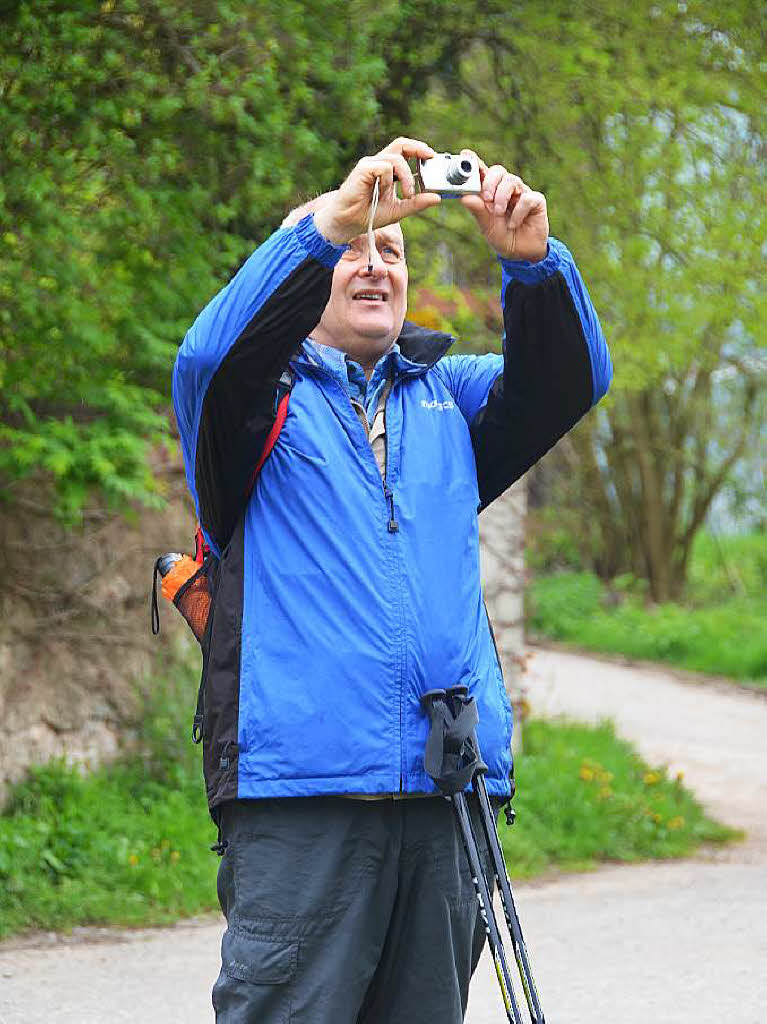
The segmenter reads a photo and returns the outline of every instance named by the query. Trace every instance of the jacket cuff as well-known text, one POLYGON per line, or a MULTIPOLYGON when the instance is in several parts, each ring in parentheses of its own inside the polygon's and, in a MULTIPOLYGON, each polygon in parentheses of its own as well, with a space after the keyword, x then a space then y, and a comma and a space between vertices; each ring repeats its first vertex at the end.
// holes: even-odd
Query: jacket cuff
POLYGON ((550 236, 548 241, 547 254, 545 258, 536 262, 511 260, 499 257, 503 273, 504 283, 509 280, 515 280, 526 285, 531 285, 539 283, 554 274, 561 269, 564 256, 567 251, 565 246, 555 238, 550 236))
POLYGON ((332 269, 348 246, 337 246, 329 242, 320 234, 315 225, 313 215, 310 213, 300 220, 294 229, 298 240, 308 255, 316 259, 326 266, 332 269))

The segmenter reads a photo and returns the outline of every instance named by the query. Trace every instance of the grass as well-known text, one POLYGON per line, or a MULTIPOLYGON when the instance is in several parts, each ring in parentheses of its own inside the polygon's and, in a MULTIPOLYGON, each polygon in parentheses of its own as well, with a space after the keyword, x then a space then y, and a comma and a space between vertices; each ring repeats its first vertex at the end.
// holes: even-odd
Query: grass
MULTIPOLYGON (((173 695, 169 706, 146 720, 144 757, 133 756, 86 776, 60 762, 36 769, 28 780, 17 786, 0 821, 0 938, 31 929, 64 930, 87 924, 135 926, 161 924, 217 908, 215 876, 219 860, 209 849, 216 833, 206 811, 197 750, 186 742, 188 713, 178 716, 173 695)), ((525 752, 518 760, 518 824, 502 833, 512 875, 529 877, 553 867, 582 868, 602 861, 684 856, 702 842, 727 840, 735 834, 709 821, 679 780, 667 780, 663 770, 645 766, 626 743, 617 740, 611 728, 529 722, 525 728, 525 752)))
POLYGON ((192 669, 175 664, 169 676, 177 683, 154 679, 151 698, 143 702, 138 739, 141 752, 126 754, 120 761, 86 774, 58 760, 32 770, 28 778, 14 788, 0 820, 0 937, 30 929, 63 930, 85 924, 148 925, 167 923, 217 907, 215 879, 218 859, 209 849, 217 834, 206 809, 199 748, 189 741, 192 669))
POLYGON ((767 685, 767 535, 753 534, 716 541, 709 535, 701 534, 693 552, 686 604, 648 605, 642 583, 629 576, 618 577, 609 588, 592 573, 568 571, 534 577, 528 590, 528 624, 532 635, 568 642, 590 650, 670 663, 688 669, 767 685))
POLYGON ((652 858, 686 857, 701 843, 725 842, 739 834, 709 819, 693 795, 685 788, 681 776, 669 778, 664 766, 647 766, 628 743, 617 738, 610 723, 597 726, 532 720, 524 725, 524 752, 517 760, 516 824, 510 828, 503 823, 501 834, 510 875, 529 878, 552 868, 585 869, 603 862, 631 862, 652 858))
POLYGON ((100 770, 88 778, 58 762, 36 770, 28 781, 16 789, 12 803, 0 819, 0 937, 28 929, 61 930, 87 924, 141 925, 166 923, 216 907, 215 872, 218 860, 208 849, 216 834, 205 809, 201 783, 190 779, 179 788, 170 788, 147 776, 144 766, 136 762, 100 770))

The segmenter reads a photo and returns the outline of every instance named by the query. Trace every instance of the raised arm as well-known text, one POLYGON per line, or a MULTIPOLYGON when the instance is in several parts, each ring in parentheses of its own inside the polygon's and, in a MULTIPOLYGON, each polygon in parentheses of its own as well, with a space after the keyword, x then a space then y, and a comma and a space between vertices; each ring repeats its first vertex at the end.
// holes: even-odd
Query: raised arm
POLYGON ((227 543, 239 515, 254 468, 273 423, 275 393, 280 378, 295 350, 317 326, 330 296, 333 269, 349 241, 362 232, 368 216, 374 184, 378 180, 380 193, 374 226, 393 223, 440 202, 438 194, 415 193, 413 177, 405 158, 434 155, 432 149, 418 140, 398 138, 373 157, 361 159, 338 190, 325 194, 315 210, 294 227, 278 230, 251 256, 230 283, 205 307, 185 337, 176 361, 173 379, 173 399, 180 432, 187 479, 205 535, 215 552, 227 543), (398 177, 404 196, 399 198, 393 184, 398 177))
POLYGON ((439 365, 470 427, 476 461, 481 507, 485 507, 547 452, 607 391, 612 373, 610 357, 597 315, 571 254, 561 242, 549 237, 545 198, 499 166, 488 168, 482 162, 483 197, 465 197, 462 202, 474 215, 487 240, 499 255, 502 267, 502 297, 505 331, 503 356, 447 357, 439 365))
POLYGON ((310 214, 293 227, 277 231, 252 254, 235 276, 199 314, 180 347, 173 373, 173 401, 180 434, 187 479, 205 533, 215 552, 227 543, 242 507, 246 488, 273 421, 273 407, 277 384, 292 355, 318 323, 330 294, 332 269, 343 250, 327 242, 317 231, 310 214))

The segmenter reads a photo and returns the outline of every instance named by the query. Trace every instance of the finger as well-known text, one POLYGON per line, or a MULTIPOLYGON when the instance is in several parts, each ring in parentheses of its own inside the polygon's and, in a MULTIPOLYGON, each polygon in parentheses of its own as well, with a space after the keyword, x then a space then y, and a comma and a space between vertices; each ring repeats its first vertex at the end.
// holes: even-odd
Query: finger
POLYGON ((474 195, 466 195, 461 197, 460 201, 463 206, 473 214, 483 232, 484 233, 489 230, 493 219, 492 214, 489 212, 485 203, 480 196, 474 195))
POLYGON ((488 167, 475 151, 466 148, 461 150, 461 156, 466 155, 475 159, 480 171, 480 180, 483 181, 484 177, 488 170, 488 167))
POLYGON ((504 175, 508 172, 500 165, 493 165, 487 171, 483 181, 482 198, 488 205, 489 210, 494 201, 497 188, 504 175))
POLYGON ((399 201, 395 209, 395 213, 394 220, 399 221, 408 216, 419 213, 431 207, 438 205, 441 201, 441 197, 438 193, 423 192, 406 199, 399 201))
POLYGON ((507 172, 505 172, 499 183, 495 193, 493 207, 493 211, 497 217, 506 213, 513 197, 519 196, 522 191, 522 183, 520 178, 507 172))
POLYGON ((400 154, 387 155, 386 159, 390 160, 394 169, 397 178, 401 184, 403 197, 411 197, 415 192, 415 186, 414 177, 410 167, 406 159, 400 154))
POLYGON ((386 153, 395 153, 403 155, 406 157, 418 157, 426 159, 433 157, 436 152, 427 144, 421 141, 405 137, 399 137, 391 142, 379 155, 386 153))
POLYGON ((519 228, 531 213, 541 211, 545 212, 546 206, 545 198, 541 192, 527 191, 522 193, 511 214, 509 221, 509 227, 513 229, 519 228))
POLYGON ((369 171, 374 168, 374 176, 381 179, 381 187, 385 183, 380 169, 388 167, 385 179, 387 185, 395 177, 402 183, 404 196, 411 195, 415 192, 413 174, 406 160, 397 154, 383 152, 375 157, 364 158, 362 162, 369 171))
POLYGON ((357 166, 362 174, 364 182, 372 187, 375 179, 379 179, 379 187, 382 191, 386 188, 393 187, 393 179, 394 173, 392 164, 390 160, 377 157, 370 157, 361 159, 357 166))

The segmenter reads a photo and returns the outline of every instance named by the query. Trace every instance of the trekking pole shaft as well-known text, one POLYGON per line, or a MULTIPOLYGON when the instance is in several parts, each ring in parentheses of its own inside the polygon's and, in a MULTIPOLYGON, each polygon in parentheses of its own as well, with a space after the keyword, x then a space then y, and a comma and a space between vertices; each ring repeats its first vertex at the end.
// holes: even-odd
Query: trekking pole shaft
POLYGON ((512 1024, 523 1024, 519 1008, 516 999, 496 919, 488 884, 483 871, 467 805, 465 795, 461 791, 450 797, 455 811, 477 898, 504 1004, 508 1021, 512 1024))
POLYGON ((474 786, 478 800, 482 825, 490 854, 503 909, 528 1006, 533 1024, 545 1024, 545 1022, 512 894, 506 866, 496 827, 495 820, 483 775, 479 773, 474 776, 474 786))

